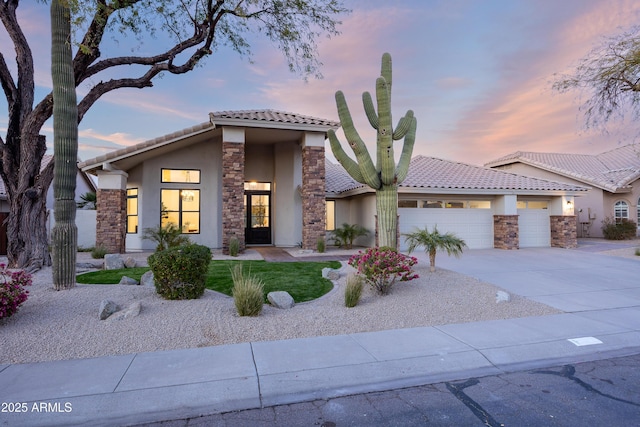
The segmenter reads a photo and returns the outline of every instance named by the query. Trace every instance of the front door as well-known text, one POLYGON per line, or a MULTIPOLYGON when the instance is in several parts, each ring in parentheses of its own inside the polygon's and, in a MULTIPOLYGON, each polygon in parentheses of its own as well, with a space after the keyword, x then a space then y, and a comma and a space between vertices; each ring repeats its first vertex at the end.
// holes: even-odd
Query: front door
POLYGON ((271 244, 271 218, 270 201, 271 195, 270 191, 245 191, 245 212, 246 216, 245 223, 245 238, 246 244, 271 244))

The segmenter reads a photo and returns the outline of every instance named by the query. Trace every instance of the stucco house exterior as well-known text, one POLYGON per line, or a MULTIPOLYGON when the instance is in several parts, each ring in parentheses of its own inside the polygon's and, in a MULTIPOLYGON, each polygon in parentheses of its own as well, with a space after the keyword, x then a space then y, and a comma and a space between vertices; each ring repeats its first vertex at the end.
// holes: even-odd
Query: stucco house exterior
MULTIPOLYGON (((523 247, 546 247, 553 246, 569 248, 576 246, 576 224, 573 209, 574 199, 589 192, 588 187, 533 178, 477 166, 425 156, 416 156, 411 161, 408 175, 398 188, 398 200, 399 230, 401 235, 426 226, 431 230, 435 225, 440 232, 452 232, 464 240, 469 248, 477 249, 483 248, 517 249, 523 247)), ((375 193, 369 188, 353 180, 341 166, 327 161, 327 202, 330 210, 335 203, 335 218, 338 226, 343 222, 360 224, 371 230, 375 229, 375 193)), ((365 246, 375 245, 374 235, 358 238, 356 243, 365 246)), ((406 241, 400 236, 400 249, 406 249, 406 241)))
MULTIPOLYGON (((115 252, 153 249, 155 243, 142 239, 143 230, 172 222, 180 226, 193 242, 226 252, 233 237, 242 245, 269 245, 315 249, 317 239, 329 237, 331 229, 344 223, 357 223, 373 231, 375 227, 375 192, 351 179, 341 166, 326 160, 324 148, 328 130, 339 128, 339 122, 274 110, 242 110, 211 113, 207 122, 80 163, 81 170, 98 176, 97 244, 115 252)), ((472 247, 493 247, 512 249, 527 246, 548 246, 573 247, 576 243, 576 223, 573 208, 574 197, 588 193, 589 187, 521 176, 511 173, 421 156, 412 159, 408 177, 399 188, 400 233, 416 227, 437 225, 441 231, 454 231, 472 247)), ((366 247, 375 244, 374 234, 355 242, 366 247)))
POLYGON ((602 220, 607 217, 618 221, 624 218, 640 224, 640 146, 633 144, 627 144, 596 155, 580 154, 525 152, 519 151, 489 162, 485 166, 527 176, 563 182, 570 184, 589 186, 593 189, 584 196, 576 199, 575 207, 578 220, 578 237, 602 237, 602 220))

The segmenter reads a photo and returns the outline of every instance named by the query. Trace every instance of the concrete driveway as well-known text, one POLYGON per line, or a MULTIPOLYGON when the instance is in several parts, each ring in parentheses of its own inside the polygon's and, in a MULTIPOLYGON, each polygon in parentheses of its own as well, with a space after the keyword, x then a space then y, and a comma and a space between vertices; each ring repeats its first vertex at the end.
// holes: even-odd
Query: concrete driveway
POLYGON ((509 292, 523 296, 567 312, 578 312, 636 307, 631 312, 640 321, 640 259, 623 258, 595 253, 593 245, 581 245, 581 249, 539 248, 529 248, 511 251, 494 249, 466 250, 460 258, 451 257, 439 253, 436 259, 437 267, 449 269, 498 286, 509 292))

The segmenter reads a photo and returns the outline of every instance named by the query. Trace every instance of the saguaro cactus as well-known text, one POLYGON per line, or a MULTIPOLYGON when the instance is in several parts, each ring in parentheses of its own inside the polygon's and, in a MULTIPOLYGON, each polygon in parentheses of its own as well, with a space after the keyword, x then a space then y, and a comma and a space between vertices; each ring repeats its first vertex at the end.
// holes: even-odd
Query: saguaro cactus
POLYGON ((357 159, 351 159, 342 148, 341 144, 333 130, 328 133, 332 151, 337 159, 353 179, 376 190, 376 208, 379 246, 397 247, 397 188, 407 175, 415 141, 417 122, 412 110, 408 110, 394 130, 392 125, 391 104, 392 66, 390 54, 386 53, 382 56, 381 76, 376 79, 377 114, 369 91, 362 94, 365 112, 371 126, 377 130, 377 162, 375 167, 365 144, 356 130, 343 93, 339 90, 335 95, 338 113, 345 136, 357 159), (393 142, 404 138, 404 144, 400 158, 396 167, 394 155, 393 142))
POLYGON ((70 12, 67 0, 52 0, 51 5, 52 52, 52 64, 54 136, 54 209, 55 225, 52 231, 52 249, 53 283, 56 290, 68 289, 75 286, 75 274, 77 247, 77 227, 75 223, 76 211, 75 195, 77 168, 78 115, 77 110, 77 101, 71 51, 70 28, 70 12))

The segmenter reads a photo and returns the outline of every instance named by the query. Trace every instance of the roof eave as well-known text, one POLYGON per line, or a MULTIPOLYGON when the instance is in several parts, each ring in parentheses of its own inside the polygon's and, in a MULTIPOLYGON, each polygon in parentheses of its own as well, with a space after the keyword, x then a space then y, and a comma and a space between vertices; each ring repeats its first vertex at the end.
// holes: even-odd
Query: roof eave
POLYGON ((283 122, 260 120, 252 120, 244 118, 223 118, 211 117, 211 123, 215 128, 225 126, 258 128, 267 129, 275 129, 294 130, 312 132, 320 132, 325 133, 332 129, 337 129, 340 125, 335 125, 308 124, 283 122))

